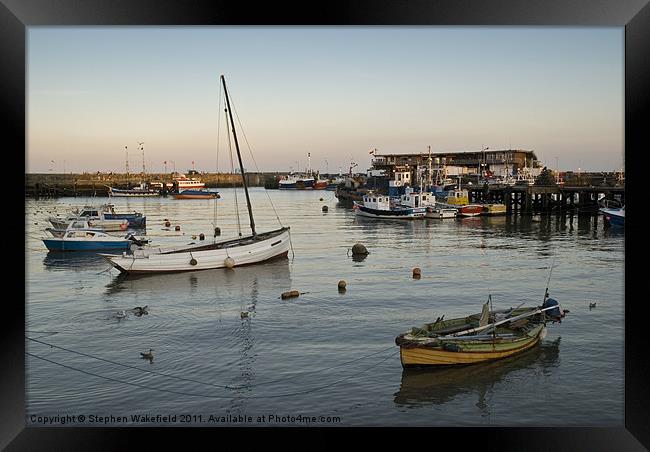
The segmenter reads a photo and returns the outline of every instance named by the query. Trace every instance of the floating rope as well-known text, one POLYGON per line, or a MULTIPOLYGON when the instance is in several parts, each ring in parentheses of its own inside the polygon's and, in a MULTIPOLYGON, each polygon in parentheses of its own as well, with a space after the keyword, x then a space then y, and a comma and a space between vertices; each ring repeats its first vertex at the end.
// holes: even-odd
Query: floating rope
MULTIPOLYGON (((142 387, 140 388, 161 392, 171 393, 179 395, 201 397, 215 399, 231 399, 233 396, 225 396, 207 395, 177 391, 166 389, 148 386, 134 382, 130 382, 90 372, 54 361, 28 352, 25 354, 33 357, 68 369, 77 371, 88 375, 131 386, 142 387)), ((282 398, 306 394, 319 391, 331 387, 348 380, 355 376, 354 374, 352 375, 323 386, 302 391, 266 396, 246 396, 245 399, 265 399, 282 398)), ((375 364, 361 371, 356 375, 360 375, 376 367, 390 358, 396 355, 400 351, 397 351, 375 364)))
MULTIPOLYGON (((244 385, 240 386, 222 385, 178 376, 135 366, 121 363, 70 349, 45 342, 26 336, 26 339, 54 348, 62 350, 71 353, 131 369, 137 370, 141 372, 153 374, 178 380, 226 389, 236 390, 238 389, 249 388, 267 385, 294 379, 307 374, 320 373, 362 360, 389 350, 394 348, 393 344, 389 347, 358 358, 325 368, 302 372, 295 375, 258 383, 254 385, 244 385)), ((50 332, 56 334, 59 332, 50 332)))

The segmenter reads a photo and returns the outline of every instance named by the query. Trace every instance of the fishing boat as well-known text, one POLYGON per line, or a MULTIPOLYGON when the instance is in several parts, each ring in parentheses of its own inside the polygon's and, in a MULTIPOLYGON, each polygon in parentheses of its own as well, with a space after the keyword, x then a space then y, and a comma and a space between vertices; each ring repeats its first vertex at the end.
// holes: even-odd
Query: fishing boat
POLYGON ((186 189, 181 192, 172 194, 175 199, 207 199, 220 198, 219 193, 215 191, 211 191, 207 189, 186 189))
POLYGON ((599 211, 603 213, 605 219, 610 225, 617 226, 625 226, 625 206, 617 209, 613 208, 600 208, 599 211))
POLYGON ((301 176, 296 180, 295 185, 295 189, 300 190, 314 189, 315 180, 313 177, 309 176, 301 176))
POLYGON ((290 248, 290 228, 283 226, 277 229, 259 233, 256 231, 252 208, 235 126, 224 76, 220 76, 225 96, 225 109, 231 130, 239 165, 249 216, 251 234, 234 238, 207 244, 195 244, 166 248, 162 247, 136 250, 130 255, 126 253, 119 255, 103 254, 109 263, 122 273, 134 274, 193 271, 253 264, 277 258, 286 257, 290 248))
POLYGON ((315 190, 324 190, 328 188, 329 182, 328 180, 318 178, 314 183, 313 188, 315 190))
POLYGON ((439 219, 450 218, 456 218, 458 211, 456 208, 446 207, 429 206, 426 211, 425 218, 439 219))
POLYGON ((403 368, 416 367, 465 365, 491 361, 515 355, 533 347, 546 336, 546 323, 551 322, 560 322, 568 311, 561 310, 558 301, 548 297, 547 290, 542 305, 538 307, 520 307, 497 311, 490 311, 491 296, 484 305, 481 313, 445 320, 444 315, 433 322, 400 334, 395 341, 400 348, 400 358, 403 368))
POLYGON ((281 189, 296 189, 296 185, 297 179, 293 174, 290 174, 286 176, 279 180, 278 184, 278 188, 281 189))
POLYGON ((108 186, 108 197, 149 197, 160 196, 160 192, 158 190, 151 188, 145 183, 139 183, 141 184, 137 187, 129 189, 120 189, 108 186))
POLYGON ((446 198, 445 203, 438 203, 447 208, 457 208, 457 216, 479 216, 483 211, 483 206, 480 204, 469 204, 468 190, 457 187, 446 192, 446 198))
POLYGON ((409 220, 419 218, 424 218, 428 206, 422 204, 421 198, 422 194, 418 193, 403 194, 401 198, 394 198, 384 195, 369 192, 363 195, 361 203, 353 200, 353 207, 356 215, 366 217, 388 219, 404 219, 409 220), (401 203, 403 197, 405 204, 401 203))
POLYGON ((117 250, 130 250, 131 246, 135 241, 131 239, 133 235, 128 233, 126 237, 116 237, 95 229, 76 229, 66 231, 62 236, 43 239, 45 246, 52 251, 94 251, 117 250))

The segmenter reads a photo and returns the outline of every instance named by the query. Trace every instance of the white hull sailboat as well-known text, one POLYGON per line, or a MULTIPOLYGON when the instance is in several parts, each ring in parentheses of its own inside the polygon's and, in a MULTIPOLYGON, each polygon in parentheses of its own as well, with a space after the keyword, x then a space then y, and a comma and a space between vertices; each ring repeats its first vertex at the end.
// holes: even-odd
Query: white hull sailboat
POLYGON ((112 256, 104 255, 112 265, 123 273, 156 273, 189 271, 213 269, 253 264, 277 258, 286 257, 290 248, 289 231, 288 226, 274 231, 222 241, 211 244, 197 244, 190 247, 185 246, 165 249, 161 248, 135 250, 132 255, 125 253, 121 256, 112 256))
POLYGON ((225 95, 226 106, 233 139, 241 171, 243 188, 245 192, 252 234, 209 244, 197 244, 168 248, 159 248, 135 250, 132 254, 113 255, 103 254, 112 266, 124 273, 130 274, 147 273, 165 273, 203 270, 248 265, 266 261, 276 258, 286 257, 290 248, 290 227, 284 227, 274 230, 260 233, 256 232, 250 199, 227 90, 223 74, 221 78, 225 95))

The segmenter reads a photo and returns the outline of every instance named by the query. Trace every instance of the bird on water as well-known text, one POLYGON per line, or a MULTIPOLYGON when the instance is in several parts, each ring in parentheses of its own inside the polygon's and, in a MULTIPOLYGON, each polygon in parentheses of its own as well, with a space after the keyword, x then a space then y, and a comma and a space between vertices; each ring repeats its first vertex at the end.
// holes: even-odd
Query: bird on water
POLYGON ((147 359, 151 361, 153 360, 153 352, 152 354, 153 348, 152 350, 150 347, 149 352, 141 352, 141 356, 143 359, 147 359))

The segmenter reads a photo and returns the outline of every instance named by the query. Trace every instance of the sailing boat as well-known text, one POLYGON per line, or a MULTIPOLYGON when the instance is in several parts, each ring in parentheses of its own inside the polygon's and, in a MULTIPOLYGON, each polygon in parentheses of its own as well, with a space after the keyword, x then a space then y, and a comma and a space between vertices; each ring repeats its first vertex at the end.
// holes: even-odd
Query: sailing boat
POLYGON ((256 231, 250 199, 241 156, 224 76, 220 76, 225 95, 226 108, 236 150, 248 209, 251 231, 250 235, 208 244, 198 244, 187 246, 174 247, 166 249, 162 248, 136 250, 131 254, 113 255, 103 254, 110 264, 125 274, 176 272, 202 270, 253 264, 273 259, 287 256, 290 246, 290 228, 282 226, 278 229, 260 233, 256 231))

